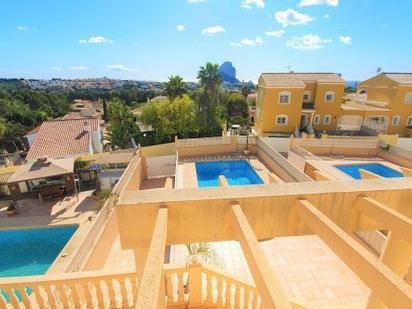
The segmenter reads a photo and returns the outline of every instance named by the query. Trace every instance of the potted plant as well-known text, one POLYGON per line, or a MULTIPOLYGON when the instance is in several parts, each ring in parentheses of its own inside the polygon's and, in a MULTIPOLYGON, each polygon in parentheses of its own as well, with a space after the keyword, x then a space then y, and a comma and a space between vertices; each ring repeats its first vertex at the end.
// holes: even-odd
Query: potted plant
POLYGON ((10 202, 6 210, 7 215, 9 216, 13 216, 13 215, 17 214, 17 209, 14 203, 12 202, 10 202))

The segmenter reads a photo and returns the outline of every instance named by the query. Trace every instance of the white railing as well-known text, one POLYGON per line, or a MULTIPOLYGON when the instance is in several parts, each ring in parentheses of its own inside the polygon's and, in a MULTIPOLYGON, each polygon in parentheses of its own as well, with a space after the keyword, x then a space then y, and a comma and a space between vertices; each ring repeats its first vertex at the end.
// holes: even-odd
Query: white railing
MULTIPOLYGON (((124 270, 96 271, 66 274, 50 274, 52 275, 0 279, 0 308, 15 309, 24 307, 25 309, 38 308, 131 308, 135 306, 138 295, 138 285, 136 273, 131 269, 122 269, 124 270)), ((211 307, 241 309, 259 309, 262 302, 257 289, 253 284, 227 274, 203 263, 195 263, 186 265, 164 265, 165 295, 169 308, 180 306, 199 305, 206 308, 211 307)))
POLYGON ((9 308, 17 309, 22 307, 26 309, 37 308, 57 308, 61 309, 68 308, 132 308, 136 302, 138 289, 134 270, 117 270, 115 271, 101 271, 85 272, 73 274, 66 274, 0 279, 0 308, 9 308))
POLYGON ((217 308, 252 309, 260 308, 261 300, 258 292, 256 288, 253 284, 228 275, 223 272, 219 271, 208 265, 195 263, 185 267, 183 266, 177 269, 165 267, 165 275, 167 304, 171 307, 186 305, 201 305, 207 308, 216 306, 217 308))

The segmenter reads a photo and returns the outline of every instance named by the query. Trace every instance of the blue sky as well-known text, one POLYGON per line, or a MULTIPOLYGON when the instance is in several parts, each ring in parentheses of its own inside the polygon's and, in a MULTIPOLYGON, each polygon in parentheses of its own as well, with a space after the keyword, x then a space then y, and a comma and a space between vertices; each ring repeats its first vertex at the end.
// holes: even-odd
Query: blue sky
POLYGON ((151 0, 0 0, 0 77, 52 78, 101 77, 154 80, 165 80, 170 74, 180 74, 187 80, 195 80, 198 67, 209 61, 220 63, 226 60, 232 61, 236 68, 240 79, 256 81, 261 72, 286 71, 289 64, 294 71, 331 71, 341 73, 345 79, 364 79, 374 74, 378 66, 387 71, 412 71, 412 21, 410 17, 412 1, 406 0, 389 1, 383 0, 151 0))

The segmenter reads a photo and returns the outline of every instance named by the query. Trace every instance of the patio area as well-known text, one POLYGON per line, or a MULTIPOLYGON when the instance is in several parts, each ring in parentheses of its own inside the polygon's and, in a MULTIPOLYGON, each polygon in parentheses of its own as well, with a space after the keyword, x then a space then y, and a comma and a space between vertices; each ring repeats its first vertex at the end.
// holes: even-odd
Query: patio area
POLYGON ((0 228, 22 227, 31 226, 39 226, 61 224, 79 224, 85 221, 88 217, 93 215, 95 212, 96 198, 92 196, 93 190, 81 192, 76 196, 66 196, 65 198, 42 203, 37 198, 27 199, 17 201, 17 214, 11 217, 7 216, 6 210, 8 205, 7 201, 0 203, 0 228))

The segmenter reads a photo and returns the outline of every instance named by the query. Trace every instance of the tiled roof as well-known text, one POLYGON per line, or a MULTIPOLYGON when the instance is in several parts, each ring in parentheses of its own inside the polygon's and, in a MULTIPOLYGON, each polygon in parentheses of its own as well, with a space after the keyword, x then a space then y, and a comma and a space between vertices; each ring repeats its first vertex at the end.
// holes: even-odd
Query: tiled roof
POLYGON ((26 133, 25 136, 31 135, 37 133, 40 129, 41 125, 39 125, 37 126, 26 133))
POLYGON ((403 85, 412 85, 412 73, 398 73, 384 72, 382 74, 396 82, 403 85))
POLYGON ((82 118, 84 119, 55 120, 43 122, 34 142, 27 155, 27 160, 31 160, 46 156, 53 158, 59 158, 72 155, 89 153, 90 138, 90 134, 87 129, 88 126, 91 131, 97 131, 99 127, 99 122, 98 118, 82 118))
POLYGON ((304 87, 306 83, 310 82, 327 83, 345 83, 344 79, 335 73, 262 73, 261 76, 265 85, 268 86, 279 86, 300 87, 304 87))

